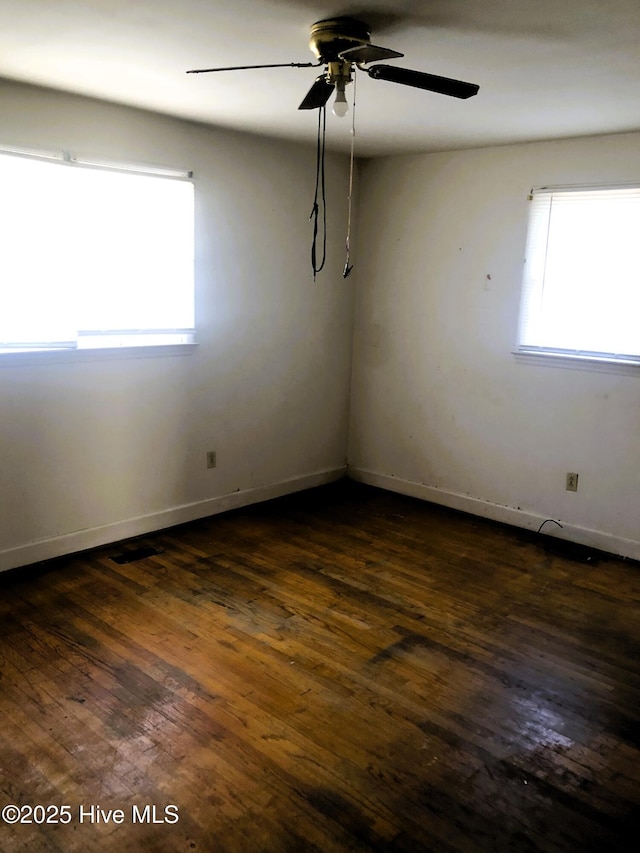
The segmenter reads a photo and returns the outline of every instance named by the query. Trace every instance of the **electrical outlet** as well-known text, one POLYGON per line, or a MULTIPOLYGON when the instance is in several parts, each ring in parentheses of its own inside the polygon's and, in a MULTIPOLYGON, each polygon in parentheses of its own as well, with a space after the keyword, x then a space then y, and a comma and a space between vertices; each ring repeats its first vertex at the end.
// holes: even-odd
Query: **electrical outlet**
POLYGON ((566 473, 566 490, 570 491, 577 492, 578 488, 578 473, 566 473))
POLYGON ((211 469, 216 467, 217 462, 216 457, 216 451, 208 451, 206 455, 207 463, 207 468, 211 469))

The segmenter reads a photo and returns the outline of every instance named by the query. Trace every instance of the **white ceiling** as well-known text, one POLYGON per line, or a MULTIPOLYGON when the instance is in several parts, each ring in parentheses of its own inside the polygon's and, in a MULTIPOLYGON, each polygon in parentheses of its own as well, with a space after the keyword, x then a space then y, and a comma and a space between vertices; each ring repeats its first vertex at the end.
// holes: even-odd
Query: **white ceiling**
MULTIPOLYGON (((366 2, 289 0, 0 0, 0 76, 93 96, 199 121, 274 136, 314 142, 317 128, 316 113, 296 110, 320 70, 287 68, 185 75, 187 69, 216 66, 314 61, 308 46, 309 26, 317 20, 342 14, 357 16, 372 26, 372 43, 402 51, 406 55, 392 64, 480 84, 480 94, 467 102, 357 75, 357 153, 366 156, 480 146, 521 141, 640 130, 640 0, 370 0, 366 2)), ((346 150, 350 143, 350 119, 337 119, 328 112, 328 147, 346 150)))

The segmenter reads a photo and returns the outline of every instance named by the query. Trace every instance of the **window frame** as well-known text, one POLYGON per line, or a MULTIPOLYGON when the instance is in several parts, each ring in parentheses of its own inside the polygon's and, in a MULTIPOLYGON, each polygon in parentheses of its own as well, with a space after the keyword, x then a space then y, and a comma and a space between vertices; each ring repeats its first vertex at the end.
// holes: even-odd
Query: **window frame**
MULTIPOLYGON (((593 350, 555 347, 539 344, 523 343, 529 301, 542 291, 544 284, 544 272, 541 283, 531 284, 532 277, 529 272, 528 263, 546 264, 546 259, 550 229, 549 224, 543 233, 539 223, 534 223, 535 210, 532 206, 528 211, 525 258, 520 287, 520 300, 516 342, 512 351, 518 362, 612 373, 624 373, 638 375, 640 364, 640 342, 637 354, 631 354, 593 350), (545 245, 543 257, 538 256, 534 261, 530 261, 530 256, 541 236, 545 245)), ((593 184, 572 184, 535 187, 530 190, 528 200, 531 205, 540 197, 583 192, 593 194, 635 190, 640 196, 640 180, 593 184)))
POLYGON ((193 328, 124 330, 108 329, 94 332, 89 330, 77 330, 77 338, 73 345, 39 345, 44 342, 23 345, 0 344, 0 367, 18 365, 88 361, 190 354, 197 349, 195 322, 196 297, 195 288, 195 215, 196 187, 193 171, 154 165, 97 159, 81 158, 66 150, 49 150, 0 145, 0 156, 8 155, 14 157, 47 162, 63 168, 76 168, 176 181, 190 184, 193 189, 193 255, 192 259, 193 305, 193 328))

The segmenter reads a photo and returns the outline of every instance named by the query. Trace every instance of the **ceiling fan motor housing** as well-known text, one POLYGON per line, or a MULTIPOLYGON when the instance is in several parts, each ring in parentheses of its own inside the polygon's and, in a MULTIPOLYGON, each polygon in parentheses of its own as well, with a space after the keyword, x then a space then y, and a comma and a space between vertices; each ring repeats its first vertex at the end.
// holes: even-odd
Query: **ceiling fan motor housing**
POLYGON ((317 58, 326 64, 340 61, 339 54, 346 50, 370 43, 370 34, 368 26, 362 22, 348 17, 321 20, 312 25, 309 45, 311 50, 317 58))

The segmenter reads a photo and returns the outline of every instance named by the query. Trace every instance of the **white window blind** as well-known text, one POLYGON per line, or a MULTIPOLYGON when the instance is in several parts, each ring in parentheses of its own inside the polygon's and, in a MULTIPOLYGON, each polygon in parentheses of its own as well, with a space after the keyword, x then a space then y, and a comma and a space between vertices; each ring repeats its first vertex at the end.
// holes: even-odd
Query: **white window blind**
POLYGON ((640 186, 620 186, 604 188, 563 188, 532 191, 518 346, 518 352, 570 356, 622 362, 640 362, 640 186))
POLYGON ((0 153, 0 350, 136 346, 194 341, 194 184, 189 180, 80 165, 73 163, 0 153))

